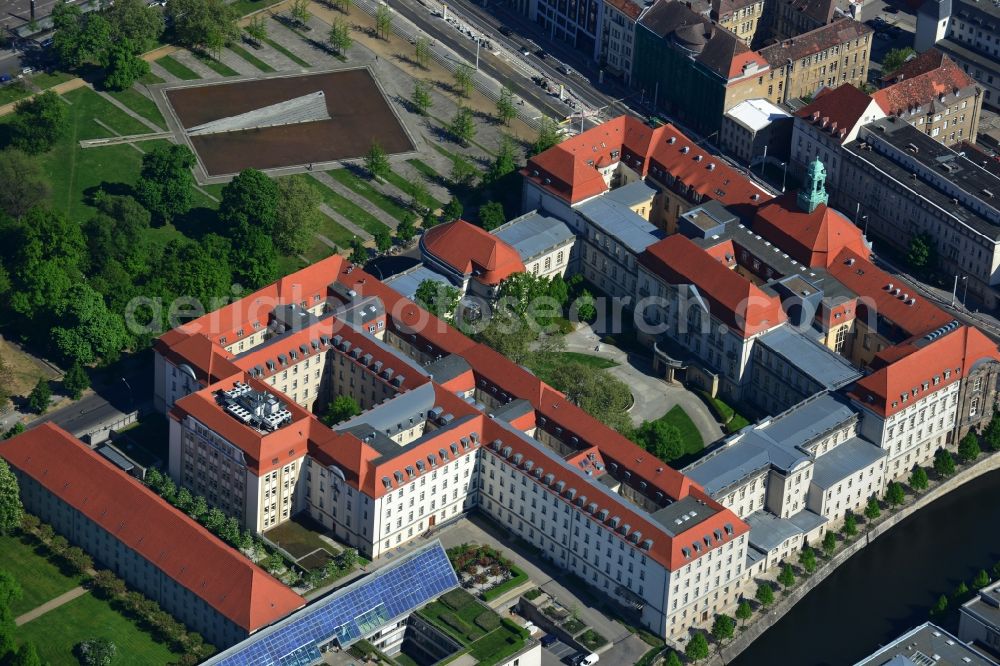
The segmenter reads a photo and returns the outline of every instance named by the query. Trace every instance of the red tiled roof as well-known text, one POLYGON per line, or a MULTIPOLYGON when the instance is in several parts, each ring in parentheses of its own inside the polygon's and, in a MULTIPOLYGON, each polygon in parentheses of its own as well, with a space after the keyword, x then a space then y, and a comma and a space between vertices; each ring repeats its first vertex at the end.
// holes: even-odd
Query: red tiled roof
POLYGON ((821 52, 828 48, 861 38, 874 32, 870 27, 851 18, 844 17, 801 35, 768 46, 760 50, 760 54, 774 67, 782 67, 790 60, 794 62, 821 52))
POLYGON ((811 103, 795 112, 795 115, 821 128, 830 133, 844 137, 857 125, 872 102, 872 98, 851 84, 845 83, 836 88, 825 87, 818 92, 811 103))
POLYGON ((811 214, 799 208, 796 202, 796 194, 791 192, 762 206, 759 210, 752 226, 754 232, 773 243, 801 263, 811 267, 827 268, 844 248, 849 248, 859 255, 867 257, 870 253, 864 240, 863 232, 837 211, 821 203, 811 214))
POLYGON ((978 329, 964 325, 932 341, 918 338, 896 346, 895 351, 884 359, 892 361, 856 383, 851 394, 858 402, 882 416, 888 417, 939 390, 959 381, 973 366, 982 361, 999 361, 1000 355, 996 345, 978 329), (907 402, 903 402, 903 395, 907 396, 907 402))
POLYGON ((216 401, 215 391, 233 389, 236 380, 249 385, 255 390, 283 395, 274 388, 253 378, 247 373, 241 373, 177 400, 169 415, 180 422, 186 416, 191 416, 217 433, 246 454, 248 468, 259 476, 299 458, 305 454, 312 415, 289 399, 284 400, 285 405, 292 415, 292 422, 272 432, 263 433, 245 424, 226 412, 216 401))
POLYGON ((607 191, 608 187, 596 166, 600 162, 607 164, 618 162, 617 158, 611 158, 611 151, 621 151, 626 121, 622 115, 568 139, 529 159, 521 174, 569 203, 574 204, 607 191))
POLYGON ((929 104, 943 95, 950 95, 974 85, 974 81, 949 57, 936 49, 930 49, 914 59, 906 63, 890 77, 895 83, 875 92, 872 96, 886 114, 898 115, 902 112, 929 104))
POLYGON ((914 286, 880 269, 868 260, 849 248, 845 248, 827 268, 831 275, 852 292, 861 296, 856 316, 874 322, 876 316, 899 329, 903 338, 925 334, 949 323, 952 317, 919 294, 914 286), (887 289, 891 283, 893 290, 887 289), (906 301, 901 298, 905 293, 906 301))
POLYGON ((624 14, 633 21, 637 20, 642 11, 642 6, 632 0, 606 0, 607 4, 624 14))
POLYGON ((708 302, 712 314, 746 337, 772 328, 786 320, 779 297, 767 294, 737 272, 728 268, 682 235, 675 234, 653 244, 639 257, 640 263, 654 273, 664 278, 671 284, 693 284, 708 302))
POLYGON ((421 248, 428 253, 460 274, 468 276, 486 285, 496 285, 514 273, 523 272, 525 268, 516 250, 496 236, 461 219, 452 222, 436 226, 425 232, 421 238, 421 248))
POLYGON ((209 384, 238 372, 239 368, 232 362, 233 356, 222 347, 202 334, 187 331, 183 326, 167 332, 155 341, 154 348, 175 365, 187 364, 195 374, 195 378, 202 384, 209 384))
POLYGON ((57 426, 46 423, 0 444, 0 456, 61 500, 74 508, 237 625, 250 633, 276 621, 305 605, 306 601, 192 520, 57 426))

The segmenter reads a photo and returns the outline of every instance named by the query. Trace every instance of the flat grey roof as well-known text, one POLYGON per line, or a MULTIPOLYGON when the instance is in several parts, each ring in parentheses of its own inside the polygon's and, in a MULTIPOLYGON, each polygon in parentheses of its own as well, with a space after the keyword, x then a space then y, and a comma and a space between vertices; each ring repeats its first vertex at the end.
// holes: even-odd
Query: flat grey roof
POLYGON ((491 414, 496 418, 508 422, 533 412, 535 407, 527 400, 519 398, 497 408, 491 414))
POLYGON ((135 465, 121 453, 109 445, 103 445, 97 449, 100 454, 124 471, 128 472, 134 469, 135 465))
POLYGON ((706 492, 713 496, 721 490, 749 477, 770 465, 770 458, 767 451, 755 442, 745 443, 741 441, 721 450, 710 457, 706 457, 683 470, 686 475, 703 487, 706 492))
POLYGON ((576 211, 590 221, 604 233, 617 239, 633 253, 639 254, 649 246, 665 237, 664 232, 645 220, 626 205, 616 201, 608 194, 593 198, 577 206, 576 211))
POLYGON ((604 195, 604 197, 616 202, 630 207, 650 200, 657 194, 657 190, 648 185, 642 180, 637 180, 622 186, 611 190, 604 195))
POLYGON ((997 581, 981 589, 975 597, 963 604, 961 612, 969 615, 996 631, 1000 631, 1000 581, 997 581))
POLYGON ((531 259, 562 245, 573 242, 575 235, 571 229, 562 221, 536 211, 532 211, 505 224, 490 232, 513 247, 518 253, 523 261, 531 259))
POLYGON ((887 451, 862 438, 854 437, 844 442, 816 459, 813 470, 812 483, 824 490, 832 487, 847 477, 873 464, 887 455, 887 451))
POLYGON ((945 630, 928 622, 905 633, 878 651, 856 663, 855 666, 885 666, 889 664, 903 666, 996 666, 996 662, 976 651, 945 630))
POLYGON ((394 433, 401 429, 408 429, 418 423, 422 423, 426 420, 428 413, 435 405, 436 398, 433 383, 425 383, 408 391, 403 392, 363 413, 333 428, 338 431, 363 425, 384 433, 394 433))
POLYGON ((452 380, 471 370, 471 367, 464 358, 456 354, 449 354, 426 365, 425 369, 433 379, 435 381, 440 383, 452 380))
POLYGON ((781 545, 784 541, 803 533, 801 529, 789 520, 780 518, 764 510, 759 510, 749 515, 744 519, 750 528, 748 540, 750 544, 766 553, 781 545))
POLYGON ((773 353, 780 356, 826 390, 834 390, 858 379, 862 375, 845 358, 788 326, 781 326, 759 337, 757 343, 765 346, 773 353))
POLYGON ((417 289, 423 280, 431 280, 451 287, 455 286, 444 276, 421 264, 385 279, 383 283, 410 300, 414 300, 417 289))
POLYGON ((716 514, 714 509, 698 501, 694 497, 688 496, 652 513, 652 518, 662 526, 669 535, 673 537, 686 531, 716 514))

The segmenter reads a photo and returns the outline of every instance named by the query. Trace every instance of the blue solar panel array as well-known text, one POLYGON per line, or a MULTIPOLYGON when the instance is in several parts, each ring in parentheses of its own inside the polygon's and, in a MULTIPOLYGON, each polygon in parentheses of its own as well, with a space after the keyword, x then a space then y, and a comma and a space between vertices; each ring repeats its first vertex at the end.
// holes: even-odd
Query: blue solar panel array
POLYGON ((434 543, 312 604, 207 662, 219 666, 307 666, 321 659, 318 645, 335 638, 341 646, 346 646, 444 593, 458 584, 457 577, 440 543, 434 543))

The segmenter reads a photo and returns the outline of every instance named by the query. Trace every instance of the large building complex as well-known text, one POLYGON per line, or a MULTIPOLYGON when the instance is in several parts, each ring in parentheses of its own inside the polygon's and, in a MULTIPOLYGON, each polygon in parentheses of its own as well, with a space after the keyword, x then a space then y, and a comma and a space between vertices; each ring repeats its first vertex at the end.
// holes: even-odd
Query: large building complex
POLYGON ((968 645, 937 625, 928 622, 905 633, 867 657, 858 662, 853 666, 884 666, 888 664, 938 664, 942 666, 995 666, 999 663, 968 645))

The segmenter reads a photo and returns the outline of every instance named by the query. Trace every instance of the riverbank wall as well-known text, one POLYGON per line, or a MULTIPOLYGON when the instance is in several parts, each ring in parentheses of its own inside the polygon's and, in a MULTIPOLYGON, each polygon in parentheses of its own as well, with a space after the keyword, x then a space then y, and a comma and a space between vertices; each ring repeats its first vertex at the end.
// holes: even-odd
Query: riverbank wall
POLYGON ((986 457, 975 464, 958 471, 951 477, 929 489, 910 503, 892 513, 883 513, 883 517, 867 531, 860 533, 852 543, 846 545, 831 558, 822 562, 812 574, 797 585, 787 594, 779 593, 780 598, 765 615, 756 614, 754 620, 731 641, 704 662, 709 666, 722 666, 729 663, 786 614, 805 596, 851 557, 908 517, 957 488, 983 475, 1000 469, 1000 453, 989 453, 986 457))

